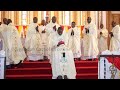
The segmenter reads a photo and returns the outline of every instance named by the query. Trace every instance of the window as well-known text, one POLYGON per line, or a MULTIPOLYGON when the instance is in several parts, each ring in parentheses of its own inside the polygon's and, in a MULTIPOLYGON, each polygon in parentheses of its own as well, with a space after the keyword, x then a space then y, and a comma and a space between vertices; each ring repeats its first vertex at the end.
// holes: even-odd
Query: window
POLYGON ((83 15, 82 18, 83 16, 83 20, 82 24, 85 25, 86 25, 86 21, 87 11, 83 11, 83 13, 82 11, 83 15))
POLYGON ((80 25, 83 25, 83 16, 82 18, 83 14, 81 10, 80 12, 80 18, 81 22, 80 20, 80 25))
POLYGON ((69 25, 70 23, 70 18, 69 20, 70 16, 70 12, 69 11, 65 11, 64 14, 65 20, 64 18, 65 22, 64 20, 65 24, 65 25, 69 25))
POLYGON ((44 20, 46 20, 46 11, 44 11, 44 20))
POLYGON ((21 13, 22 17, 21 21, 22 19, 22 25, 27 25, 27 11, 22 11, 21 13))

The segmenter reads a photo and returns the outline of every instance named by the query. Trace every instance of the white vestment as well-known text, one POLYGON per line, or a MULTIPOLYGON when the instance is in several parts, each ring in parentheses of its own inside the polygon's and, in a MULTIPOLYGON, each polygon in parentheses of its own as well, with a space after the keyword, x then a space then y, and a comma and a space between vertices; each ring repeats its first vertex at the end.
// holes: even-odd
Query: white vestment
POLYGON ((0 32, 0 50, 4 49, 3 48, 3 45, 2 36, 0 32))
POLYGON ((48 32, 46 32, 46 26, 41 25, 40 27, 39 25, 39 32, 41 36, 41 44, 42 54, 42 58, 44 56, 48 56, 48 32), (42 33, 42 31, 44 31, 45 29, 45 33, 42 33))
POLYGON ((3 25, 2 35, 3 37, 4 44, 3 44, 5 48, 4 47, 6 54, 6 64, 8 65, 12 63, 17 64, 21 61, 19 60, 24 60, 26 57, 23 47, 21 41, 19 34, 16 27, 11 23, 7 26, 8 25, 3 25))
POLYGON ((74 60, 73 54, 71 50, 66 47, 67 43, 67 40, 66 35, 62 34, 63 35, 58 35, 56 32, 56 36, 55 34, 54 39, 51 40, 52 49, 51 54, 51 60, 50 62, 52 67, 52 71, 53 77, 51 78, 55 79, 60 75, 67 75, 69 79, 75 79, 76 77, 76 70, 74 60), (63 45, 63 44, 58 47, 57 46, 58 42, 61 42, 59 41, 64 41, 65 45, 63 45), (65 53, 65 57, 63 57, 63 53, 65 53))
POLYGON ((54 23, 51 21, 50 23, 46 25, 46 30, 48 33, 48 35, 53 34, 55 34, 58 29, 59 26, 60 28, 60 25, 56 23, 54 23), (56 31, 52 28, 55 26, 56 26, 56 31))
POLYGON ((80 35, 80 30, 76 27, 72 28, 70 28, 68 32, 68 48, 71 49, 74 55, 74 58, 80 58, 81 56, 81 46, 80 37, 81 33, 80 35), (72 29, 74 32, 74 36, 71 36, 72 29))
POLYGON ((42 59, 41 46, 41 38, 40 33, 36 31, 36 28, 38 24, 36 23, 31 23, 29 26, 28 31, 26 37, 25 43, 25 47, 27 50, 28 61, 29 60, 33 60, 34 61, 42 59))
POLYGON ((110 43, 109 50, 112 51, 116 51, 120 49, 120 29, 119 25, 117 25, 112 29, 113 35, 113 36, 110 41, 110 43))
POLYGON ((98 31, 98 44, 99 52, 101 53, 103 51, 108 50, 107 40, 108 36, 108 30, 106 29, 101 29, 99 30, 98 31), (102 32, 102 35, 100 35, 100 32, 102 32))
POLYGON ((87 25, 86 24, 82 32, 83 34, 83 50, 84 48, 83 52, 83 56, 84 58, 82 59, 88 59, 97 58, 98 52, 99 54, 98 45, 97 32, 96 26, 93 24, 91 23, 87 25), (85 28, 88 28, 89 29, 89 33, 87 35, 86 32, 85 28))

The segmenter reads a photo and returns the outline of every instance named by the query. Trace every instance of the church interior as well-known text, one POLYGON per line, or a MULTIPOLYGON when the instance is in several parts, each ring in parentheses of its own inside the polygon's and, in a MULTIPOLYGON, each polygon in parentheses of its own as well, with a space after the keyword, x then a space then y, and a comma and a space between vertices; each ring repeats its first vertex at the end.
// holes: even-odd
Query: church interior
MULTIPOLYGON (((46 16, 49 16, 49 20, 51 20, 52 16, 56 16, 57 18, 57 23, 61 25, 65 28, 65 29, 67 32, 70 27, 72 21, 74 21, 76 22, 76 24, 80 30, 82 30, 84 26, 87 22, 87 17, 91 17, 93 22, 95 23, 98 29, 99 29, 100 24, 103 23, 105 28, 109 31, 113 30, 112 29, 111 23, 112 21, 116 21, 117 24, 120 24, 120 12, 118 11, 0 11, 0 17, 1 23, 3 18, 10 18, 15 26, 17 27, 20 34, 21 35, 24 37, 26 33, 28 26, 32 21, 33 17, 38 17, 38 24, 42 23, 41 22, 41 20, 45 19, 46 16)), ((108 40, 108 44, 109 46, 109 42, 108 40)))
MULTIPOLYGON (((112 24, 111 26, 112 21, 115 21, 119 26, 120 24, 120 11, 0 11, 0 22, 3 23, 3 18, 7 18, 12 20, 12 22, 15 26, 17 29, 19 33, 19 35, 23 40, 26 38, 26 34, 28 30, 29 26, 29 24, 33 21, 33 17, 37 17, 39 26, 41 25, 41 22, 43 19, 46 20, 46 17, 49 17, 49 21, 51 21, 52 17, 56 15, 57 23, 63 27, 66 32, 68 32, 71 27, 71 22, 75 21, 76 25, 80 31, 81 32, 86 24, 87 24, 87 18, 90 17, 91 17, 92 21, 96 25, 97 29, 100 29, 100 24, 103 24, 104 26, 108 31, 109 32, 111 32, 112 28, 112 24)), ((11 69, 6 69, 6 73, 5 78, 8 79, 52 79, 52 70, 49 61, 44 61, 40 62, 38 61, 34 62, 30 62, 26 60, 17 68, 11 69)), ((76 79, 98 79, 98 69, 99 65, 98 64, 98 59, 94 61, 75 61, 76 73, 77 71, 76 79)), ((110 42, 110 38, 108 35, 107 44, 109 48, 110 42)), ((82 35, 83 37, 82 32, 80 38, 83 38, 82 35)))

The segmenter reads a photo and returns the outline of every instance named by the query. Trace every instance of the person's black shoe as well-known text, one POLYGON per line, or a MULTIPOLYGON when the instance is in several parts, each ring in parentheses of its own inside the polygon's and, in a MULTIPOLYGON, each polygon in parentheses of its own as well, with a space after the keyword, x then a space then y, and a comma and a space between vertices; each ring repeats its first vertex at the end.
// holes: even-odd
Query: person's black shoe
POLYGON ((79 62, 81 59, 82 58, 78 58, 79 62))
POLYGON ((96 58, 94 58, 93 61, 96 61, 96 58))
POLYGON ((11 64, 11 68, 14 68, 14 64, 11 64))
POLYGON ((92 59, 88 59, 88 61, 92 61, 92 59))
POLYGON ((60 75, 56 78, 58 79, 62 79, 64 78, 60 75))
POLYGON ((43 57, 44 60, 48 60, 48 57, 46 56, 43 57))
POLYGON ((18 64, 14 64, 15 67, 17 67, 21 65, 22 61, 21 59, 20 62, 18 64))
POLYGON ((33 62, 35 61, 29 60, 29 62, 33 62))
POLYGON ((37 60, 40 62, 44 61, 44 59, 39 59, 41 60, 37 60))
POLYGON ((74 62, 75 61, 78 59, 74 58, 74 62))
POLYGON ((68 79, 67 75, 64 75, 64 79, 68 79))
POLYGON ((6 65, 6 69, 11 69, 11 65, 6 65))

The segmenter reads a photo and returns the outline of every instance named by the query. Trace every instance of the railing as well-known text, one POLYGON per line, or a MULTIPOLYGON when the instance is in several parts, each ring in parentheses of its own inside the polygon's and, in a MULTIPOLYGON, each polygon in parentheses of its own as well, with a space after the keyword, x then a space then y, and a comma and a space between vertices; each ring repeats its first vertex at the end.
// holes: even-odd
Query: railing
POLYGON ((114 59, 116 58, 120 58, 120 55, 100 55, 99 58, 99 66, 98 64, 99 68, 99 72, 98 70, 99 74, 99 77, 97 78, 101 79, 100 76, 100 63, 101 57, 104 57, 104 79, 106 79, 106 60, 105 60, 107 57, 112 58, 112 64, 109 68, 109 70, 111 73, 111 78, 109 79, 115 79, 115 76, 117 72, 117 69, 114 64, 114 59))

